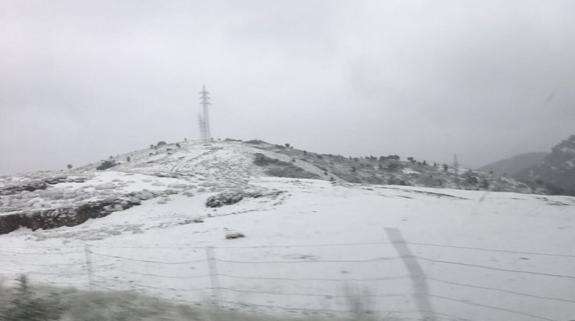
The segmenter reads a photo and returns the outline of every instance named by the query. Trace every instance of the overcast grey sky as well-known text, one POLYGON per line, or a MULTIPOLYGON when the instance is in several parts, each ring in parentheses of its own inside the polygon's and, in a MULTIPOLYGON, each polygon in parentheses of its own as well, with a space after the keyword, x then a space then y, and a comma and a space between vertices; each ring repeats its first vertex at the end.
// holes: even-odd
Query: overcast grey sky
POLYGON ((313 0, 257 1, 133 0, 0 0, 0 174, 31 170, 64 168, 68 163, 79 165, 147 146, 160 140, 173 141, 197 137, 198 92, 204 82, 213 95, 212 130, 215 137, 257 138, 319 152, 352 155, 379 155, 396 154, 434 161, 450 161, 456 152, 464 165, 477 166, 519 153, 545 150, 575 132, 575 1, 499 1, 313 0))

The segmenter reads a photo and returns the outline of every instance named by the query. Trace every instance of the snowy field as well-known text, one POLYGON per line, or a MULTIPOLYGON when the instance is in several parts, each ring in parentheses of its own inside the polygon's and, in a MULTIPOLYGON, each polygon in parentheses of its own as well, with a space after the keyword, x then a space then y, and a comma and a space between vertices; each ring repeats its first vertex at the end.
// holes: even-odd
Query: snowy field
MULTIPOLYGON (((349 297, 360 297, 364 307, 389 320, 420 320, 426 316, 435 316, 437 320, 511 321, 528 320, 575 320, 575 198, 569 197, 396 186, 360 185, 314 180, 262 177, 262 168, 252 165, 255 152, 290 162, 286 156, 237 143, 217 143, 207 146, 196 143, 181 143, 115 156, 119 165, 108 171, 95 171, 96 165, 89 165, 70 172, 83 180, 55 184, 46 189, 3 196, 0 216, 27 209, 44 210, 132 194, 142 198, 142 205, 116 209, 111 215, 76 226, 34 231, 22 229, 0 236, 0 273, 9 280, 21 273, 27 273, 33 281, 56 285, 103 290, 129 290, 194 304, 215 302, 225 307, 282 314, 342 314, 349 308, 349 297), (261 192, 261 197, 244 199, 238 203, 218 208, 206 208, 206 199, 222 192, 239 190, 261 192), (409 253, 397 252, 398 239, 390 239, 386 228, 399 229, 409 253), (421 298, 429 302, 428 311, 421 311, 416 302, 421 298), (420 264, 423 274, 405 269, 407 265, 420 264), (244 238, 226 239, 233 233, 242 233, 244 238)), ((27 178, 5 178, 0 184, 11 184, 27 178)), ((307 171, 323 176, 322 171, 305 163, 307 171)))
MULTIPOLYGON (((211 209, 205 207, 205 200, 215 192, 208 190, 186 195, 181 194, 145 201, 142 205, 76 226, 34 232, 22 229, 0 237, 2 261, 0 269, 4 277, 11 278, 19 273, 28 273, 33 281, 65 286, 100 289, 130 290, 157 295, 184 302, 199 303, 214 300, 227 307, 291 314, 337 313, 346 309, 346 297, 351 292, 361 296, 380 315, 401 320, 417 320, 422 317, 416 306, 410 275, 386 233, 385 228, 398 228, 424 271, 426 277, 416 276, 419 281, 425 279, 429 287, 427 295, 438 320, 572 320, 575 316, 575 198, 568 197, 388 186, 341 185, 322 181, 273 178, 251 178, 250 188, 283 191, 277 196, 243 200, 237 204, 211 209), (245 238, 225 239, 229 232, 243 233, 245 238)), ((101 175, 111 181, 124 174, 110 172, 101 175)), ((150 184, 137 176, 131 177, 138 184, 150 184)))

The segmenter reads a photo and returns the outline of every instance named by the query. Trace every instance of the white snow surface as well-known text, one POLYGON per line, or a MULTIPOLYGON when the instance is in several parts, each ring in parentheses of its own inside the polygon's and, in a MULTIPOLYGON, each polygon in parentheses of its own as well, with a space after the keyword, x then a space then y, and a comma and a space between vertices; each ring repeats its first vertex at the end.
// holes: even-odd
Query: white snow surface
POLYGON ((201 303, 217 297, 223 306, 280 313, 344 312, 346 288, 360 289, 378 314, 404 320, 419 320, 412 282, 402 260, 387 237, 385 228, 398 228, 425 273, 432 309, 447 320, 573 320, 575 316, 575 198, 568 197, 408 187, 343 184, 311 180, 261 177, 251 164, 254 148, 230 143, 205 146, 189 144, 169 155, 153 155, 153 162, 148 155, 132 153, 132 161, 110 171, 98 172, 86 183, 59 183, 56 188, 94 192, 100 187, 118 192, 167 189, 175 186, 179 194, 146 200, 141 205, 72 227, 33 231, 22 229, 0 237, 1 273, 7 279, 26 272, 33 281, 86 288, 138 291, 184 302, 201 303), (207 197, 223 191, 247 189, 282 191, 279 195, 245 199, 236 204, 215 209, 205 208, 207 197), (185 173, 189 176, 175 178, 150 176, 154 172, 185 173), (242 233, 246 237, 230 240, 224 238, 229 231, 242 233))

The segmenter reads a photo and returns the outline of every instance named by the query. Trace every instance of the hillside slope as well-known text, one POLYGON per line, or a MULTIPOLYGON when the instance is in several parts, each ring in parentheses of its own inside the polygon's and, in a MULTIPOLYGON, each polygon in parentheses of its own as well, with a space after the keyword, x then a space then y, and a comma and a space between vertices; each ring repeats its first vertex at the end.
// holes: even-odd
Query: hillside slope
MULTIPOLYGON (((502 192, 365 184, 365 180, 393 177, 417 184, 434 166, 383 158, 382 169, 392 164, 393 171, 381 170, 373 158, 357 160, 305 152, 289 147, 257 142, 228 141, 205 145, 196 142, 160 145, 108 159, 108 169, 102 169, 103 161, 64 173, 33 173, 21 177, 3 177, 0 188, 0 252, 3 258, 0 274, 8 279, 25 272, 36 282, 106 291, 134 291, 165 297, 176 302, 200 304, 208 299, 228 308, 284 314, 345 314, 351 292, 372 313, 395 320, 420 320, 433 314, 441 320, 570 320, 575 309, 573 263, 575 259, 575 198, 502 192), (385 228, 399 229, 412 253, 401 253, 385 228), (427 277, 412 274, 406 267, 405 259, 417 259, 427 277), (434 311, 420 311, 416 304, 422 295, 428 298, 434 311), (420 293, 411 284, 426 280, 428 293, 420 293)), ((448 185, 457 183, 450 168, 441 177, 448 185)), ((500 186, 520 187, 511 179, 500 186)))
POLYGON ((494 176, 486 172, 474 171, 467 169, 455 169, 451 166, 436 163, 430 164, 425 161, 418 161, 412 158, 401 160, 398 155, 358 157, 346 157, 339 155, 319 154, 298 149, 288 145, 276 145, 257 140, 244 142, 259 149, 279 155, 285 155, 284 160, 307 169, 316 174, 318 178, 353 183, 401 185, 414 186, 453 188, 471 190, 483 190, 528 193, 533 191, 526 185, 511 178, 494 176))
MULTIPOLYGON (((328 180, 337 183, 359 183, 461 188, 475 190, 529 192, 527 185, 504 177, 492 177, 485 173, 463 170, 457 176, 454 169, 447 166, 431 165, 413 160, 401 161, 397 156, 358 158, 353 159, 334 155, 321 155, 284 146, 270 144, 260 141, 224 141, 206 145, 196 142, 184 142, 169 144, 161 142, 146 149, 112 157, 106 160, 65 172, 39 172, 21 176, 3 177, 0 181, 0 234, 10 232, 22 227, 36 230, 81 224, 89 219, 103 217, 111 213, 140 205, 142 201, 160 197, 166 198, 170 195, 253 189, 249 182, 252 178, 266 176, 328 180)), ((261 194, 267 191, 254 191, 261 194)))
POLYGON ((431 301, 437 314, 473 320, 539 320, 535 316, 552 320, 568 320, 572 318, 575 304, 573 267, 575 234, 575 199, 568 197, 545 197, 533 195, 409 187, 342 185, 316 180, 281 178, 258 178, 249 181, 253 189, 280 192, 257 198, 246 198, 234 204, 213 208, 206 207, 207 200, 218 193, 198 192, 191 195, 180 194, 146 200, 142 204, 78 226, 32 231, 24 229, 0 236, 3 258, 0 273, 8 279, 25 272, 36 282, 104 290, 127 290, 162 296, 178 302, 200 303, 206 300, 216 300, 225 307, 276 313, 345 313, 347 288, 360 292, 373 312, 400 320, 420 320, 408 272, 384 228, 399 228, 428 276, 431 301), (228 234, 245 236, 227 240, 228 234), (217 275, 216 286, 211 276, 217 275))
POLYGON ((545 152, 534 152, 532 153, 526 153, 518 155, 505 159, 484 166, 478 169, 484 172, 492 172, 498 175, 504 175, 508 176, 513 177, 524 170, 535 166, 541 163, 546 156, 549 154, 545 152))
POLYGON ((553 194, 560 194, 575 195, 575 134, 567 139, 561 142, 552 148, 552 152, 545 157, 540 163, 530 168, 525 169, 521 171, 514 176, 518 179, 529 183, 535 186, 543 186, 552 191, 553 194))

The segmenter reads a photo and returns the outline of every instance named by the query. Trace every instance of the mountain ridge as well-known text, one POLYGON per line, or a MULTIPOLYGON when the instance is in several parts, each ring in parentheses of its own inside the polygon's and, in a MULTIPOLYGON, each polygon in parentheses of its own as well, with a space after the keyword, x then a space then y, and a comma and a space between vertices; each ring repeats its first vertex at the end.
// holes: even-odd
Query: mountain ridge
POLYGON ((554 194, 560 194, 575 195, 575 135, 573 135, 554 146, 549 154, 539 163, 529 168, 526 168, 514 175, 516 179, 529 183, 533 186, 544 187, 549 190, 554 194))
POLYGON ((498 175, 507 175, 513 177, 518 173, 528 168, 530 168, 540 163, 549 153, 547 152, 529 152, 520 154, 497 161, 483 166, 477 169, 486 172, 492 172, 498 175))

